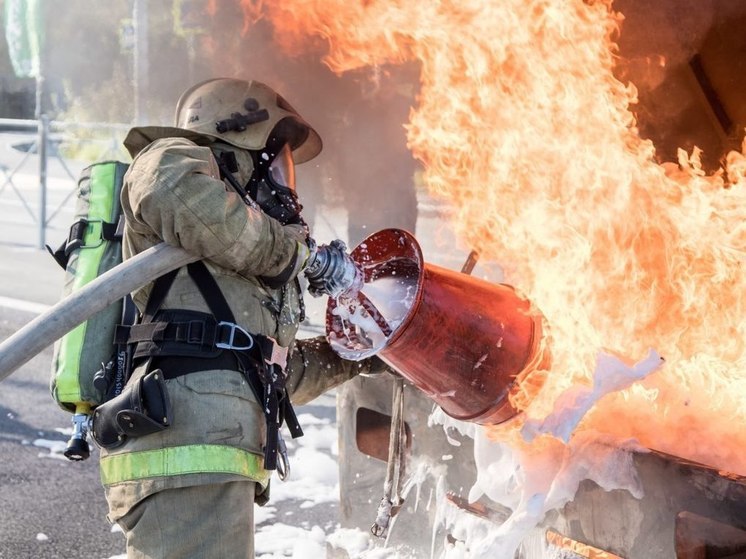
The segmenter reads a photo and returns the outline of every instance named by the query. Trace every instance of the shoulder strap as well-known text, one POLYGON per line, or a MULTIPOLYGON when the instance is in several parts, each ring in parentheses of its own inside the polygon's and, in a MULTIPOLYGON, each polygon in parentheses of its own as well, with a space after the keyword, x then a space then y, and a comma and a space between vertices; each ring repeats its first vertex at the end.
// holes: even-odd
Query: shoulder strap
MULTIPOLYGON (((197 261, 187 265, 187 270, 190 277, 196 284, 202 296, 213 314, 218 321, 235 322, 234 316, 223 294, 214 278, 202 261, 197 261)), ((179 271, 176 269, 160 277, 155 281, 143 315, 143 323, 153 322, 154 318, 164 301, 179 271)))
POLYGON ((220 321, 235 322, 235 318, 225 298, 216 281, 205 265, 203 261, 197 261, 187 265, 188 274, 196 284, 201 294, 205 300, 216 319, 220 321))
POLYGON ((152 322, 155 316, 166 297, 175 278, 178 273, 179 269, 176 269, 161 276, 155 280, 152 290, 147 302, 146 307, 143 313, 142 322, 147 323, 152 322))

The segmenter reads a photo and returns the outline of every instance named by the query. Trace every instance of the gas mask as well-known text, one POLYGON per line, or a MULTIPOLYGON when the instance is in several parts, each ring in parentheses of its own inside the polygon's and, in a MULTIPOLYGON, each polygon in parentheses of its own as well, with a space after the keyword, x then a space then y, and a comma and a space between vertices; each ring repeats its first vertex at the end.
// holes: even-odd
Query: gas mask
POLYGON ((257 206, 266 214, 283 224, 298 224, 307 228, 300 214, 302 209, 295 190, 295 169, 291 150, 287 143, 282 143, 279 148, 274 148, 271 143, 264 149, 259 151, 243 152, 250 155, 254 167, 245 185, 241 185, 234 173, 245 176, 240 170, 236 155, 233 151, 224 151, 215 154, 222 175, 241 196, 247 204, 257 206))
POLYGON ((291 151, 288 144, 283 144, 281 148, 276 151, 269 147, 264 150, 254 153, 254 170, 246 188, 247 193, 266 214, 283 224, 304 224, 300 214, 302 207, 298 200, 295 188, 295 169, 291 151))

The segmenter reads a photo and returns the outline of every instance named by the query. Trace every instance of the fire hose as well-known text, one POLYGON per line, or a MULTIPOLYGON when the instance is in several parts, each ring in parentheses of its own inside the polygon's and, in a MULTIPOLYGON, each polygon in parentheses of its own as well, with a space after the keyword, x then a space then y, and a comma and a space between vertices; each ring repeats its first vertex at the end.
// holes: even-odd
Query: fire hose
MULTIPOLYGON (((199 259, 181 248, 161 243, 127 260, 96 278, 52 307, 0 344, 0 382, 49 345, 86 320, 129 293, 168 272, 199 259)), ((347 255, 344 243, 336 239, 330 245, 312 246, 312 257, 305 272, 315 296, 326 294, 336 296, 346 291, 357 292, 362 284, 362 274, 347 255)))
POLYGON ((89 318, 132 291, 170 271, 198 259, 181 248, 161 243, 137 255, 99 276, 34 319, 0 344, 0 382, 52 343, 89 318))
MULTIPOLYGON (((133 291, 170 271, 199 259, 180 248, 161 243, 127 260, 83 286, 26 325, 0 345, 0 382, 48 346, 76 327, 133 291)), ((333 241, 330 245, 312 246, 312 257, 306 271, 310 287, 314 289, 314 296, 342 293, 349 289, 358 290, 362 284, 362 275, 346 253, 346 246, 340 241, 333 241)), ((83 460, 89 456, 87 437, 91 410, 90 405, 83 403, 77 405, 73 418, 74 432, 64 453, 70 460, 83 460)))

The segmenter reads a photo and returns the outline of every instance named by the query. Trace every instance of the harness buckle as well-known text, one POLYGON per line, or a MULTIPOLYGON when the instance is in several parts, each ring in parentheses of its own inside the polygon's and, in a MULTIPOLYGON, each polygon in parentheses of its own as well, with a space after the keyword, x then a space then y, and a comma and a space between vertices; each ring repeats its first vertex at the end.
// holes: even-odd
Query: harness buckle
POLYGON ((217 342, 215 346, 222 349, 240 350, 242 351, 251 349, 254 345, 254 340, 251 334, 237 324, 230 322, 222 321, 218 323, 218 328, 223 327, 228 327, 229 331, 228 342, 217 342), (237 331, 247 337, 250 345, 244 346, 240 346, 234 345, 235 336, 237 331))
POLYGON ((272 344, 272 351, 269 357, 265 357, 266 362, 271 365, 272 364, 276 364, 284 371, 287 365, 288 348, 280 346, 278 342, 272 338, 268 337, 272 344))

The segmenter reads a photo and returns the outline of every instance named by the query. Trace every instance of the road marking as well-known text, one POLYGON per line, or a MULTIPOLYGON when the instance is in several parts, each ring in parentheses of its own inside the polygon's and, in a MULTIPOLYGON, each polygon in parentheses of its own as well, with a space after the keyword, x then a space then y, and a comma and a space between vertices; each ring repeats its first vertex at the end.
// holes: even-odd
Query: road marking
POLYGON ((0 296, 0 307, 4 307, 22 311, 32 312, 37 314, 41 314, 51 308, 51 305, 49 305, 16 299, 0 296))

